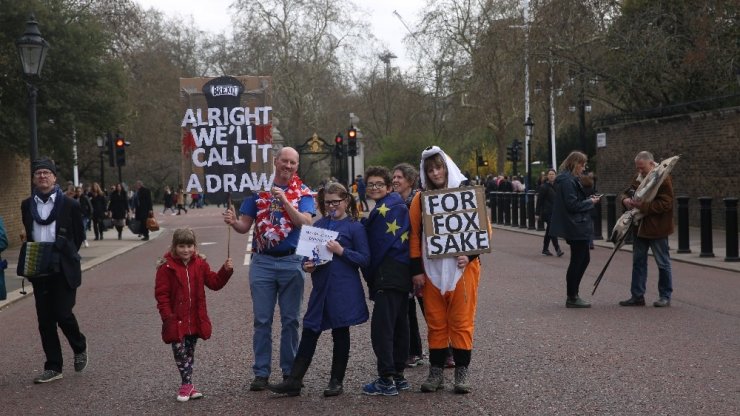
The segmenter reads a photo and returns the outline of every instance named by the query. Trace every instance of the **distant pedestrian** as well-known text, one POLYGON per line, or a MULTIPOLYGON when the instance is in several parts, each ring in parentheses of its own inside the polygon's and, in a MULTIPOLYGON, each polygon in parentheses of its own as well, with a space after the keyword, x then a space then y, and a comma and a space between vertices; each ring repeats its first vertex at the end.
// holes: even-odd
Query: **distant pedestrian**
POLYGON ((143 235, 142 241, 149 241, 149 230, 146 225, 148 217, 153 216, 153 206, 151 193, 149 189, 145 187, 142 181, 138 180, 136 183, 137 192, 136 193, 135 218, 141 223, 140 230, 142 237, 143 235))
POLYGON ((122 232, 125 225, 127 214, 128 216, 128 206, 126 193, 121 184, 116 184, 113 191, 110 194, 108 209, 110 217, 112 218, 113 224, 117 231, 118 240, 122 240, 122 232))
POLYGON ((167 210, 170 210, 172 215, 175 215, 175 207, 174 209, 175 201, 175 197, 171 191, 169 186, 165 186, 163 200, 164 206, 162 214, 165 214, 167 210))
POLYGON ((367 202, 366 189, 366 185, 362 175, 357 175, 356 180, 358 197, 361 205, 361 211, 365 212, 369 211, 369 207, 367 202))
POLYGON ((155 297, 162 322, 162 340, 171 345, 174 356, 181 378, 181 384, 176 399, 181 402, 200 398, 204 395, 196 389, 192 382, 195 346, 198 338, 205 340, 210 338, 212 331, 211 322, 207 313, 205 289, 218 290, 225 286, 233 273, 233 260, 228 257, 218 272, 213 272, 205 258, 197 252, 196 236, 192 229, 186 228, 174 230, 170 250, 158 261, 155 284, 155 297))
POLYGON ((7 235, 2 217, 0 217, 0 300, 5 300, 7 297, 7 293, 5 281, 5 270, 7 267, 7 260, 3 259, 1 255, 4 250, 8 248, 8 242, 7 235))
POLYGON ((556 197, 556 192, 554 187, 554 183, 557 175, 555 169, 550 169, 547 174, 546 179, 540 186, 538 191, 536 212, 542 221, 546 223, 546 228, 543 240, 542 254, 546 256, 553 256, 549 249, 549 245, 551 241, 558 257, 560 257, 564 254, 560 247, 557 237, 550 235, 550 231, 552 219, 552 213, 553 207, 556 197))
POLYGON ((600 201, 598 196, 587 197, 579 179, 587 163, 587 156, 583 153, 574 150, 560 166, 560 173, 555 180, 556 198, 554 203, 550 229, 551 236, 564 238, 570 247, 571 254, 569 266, 566 273, 567 293, 566 308, 588 308, 592 305, 579 297, 579 289, 580 283, 590 261, 589 241, 593 233, 593 228, 590 212, 594 205, 600 201))
POLYGON ((95 236, 94 240, 102 240, 104 231, 106 230, 103 221, 106 217, 108 203, 106 196, 98 183, 93 183, 93 195, 90 202, 91 202, 93 209, 92 218, 93 224, 93 228, 95 236))
POLYGON ((79 202, 81 209, 83 223, 83 227, 85 234, 83 243, 85 247, 88 247, 89 245, 86 238, 86 230, 87 230, 93 214, 93 208, 89 198, 86 193, 84 193, 82 188, 83 187, 79 186, 75 188, 75 194, 74 198, 79 202))
POLYGON ((181 211, 184 210, 187 215, 188 209, 185 207, 186 203, 186 194, 183 189, 184 188, 180 187, 175 197, 176 197, 177 213, 176 215, 181 215, 181 211))
POLYGON ((658 269, 658 285, 659 299, 652 304, 656 307, 669 307, 673 288, 671 262, 669 253, 668 236, 674 232, 673 219, 673 204, 674 196, 671 177, 667 176, 660 185, 654 198, 650 201, 643 201, 634 197, 634 193, 639 185, 656 165, 652 154, 646 151, 642 151, 636 155, 634 162, 637 170, 629 187, 619 198, 626 210, 637 208, 644 216, 641 220, 633 242, 633 263, 630 299, 620 302, 620 306, 641 306, 645 305, 644 295, 646 291, 647 271, 647 255, 648 249, 652 250, 658 269))
POLYGON ((336 396, 343 393, 343 382, 349 358, 350 348, 350 326, 358 325, 368 320, 368 312, 359 268, 368 265, 370 254, 366 233, 359 219, 356 201, 340 183, 329 183, 318 192, 318 206, 323 217, 316 222, 313 226, 339 232, 338 237, 326 244, 326 249, 333 254, 333 259, 326 263, 317 264, 313 259, 304 259, 303 270, 311 274, 312 288, 304 318, 302 336, 290 375, 287 380, 279 384, 269 384, 268 389, 274 392, 294 396, 300 394, 304 376, 313 358, 321 331, 332 329, 333 348, 330 380, 323 396, 336 396))

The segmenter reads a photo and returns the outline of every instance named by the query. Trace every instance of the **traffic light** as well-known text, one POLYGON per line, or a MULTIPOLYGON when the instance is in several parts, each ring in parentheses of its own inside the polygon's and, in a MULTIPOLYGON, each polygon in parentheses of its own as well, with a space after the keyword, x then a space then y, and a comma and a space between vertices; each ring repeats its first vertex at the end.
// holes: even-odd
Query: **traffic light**
POLYGON ((126 143, 124 139, 119 135, 115 138, 115 150, 116 162, 117 166, 122 167, 120 166, 125 166, 126 162, 126 158, 125 151, 126 143))
POLYGON ((520 141, 515 139, 510 146, 507 146, 507 160, 514 162, 518 162, 519 160, 520 145, 520 141))
POLYGON ((343 147, 344 143, 344 139, 341 133, 338 133, 335 138, 335 146, 334 150, 335 154, 335 157, 339 159, 343 157, 344 151, 343 147))
POLYGON ((351 126, 348 130, 348 156, 356 156, 357 154, 357 132, 355 128, 351 126))
POLYGON ((479 167, 483 167, 488 166, 488 161, 483 158, 483 156, 478 156, 477 159, 477 166, 479 167))
POLYGON ((108 133, 105 138, 105 143, 107 148, 107 152, 109 161, 109 166, 111 167, 115 167, 114 148, 114 141, 110 133, 108 133))

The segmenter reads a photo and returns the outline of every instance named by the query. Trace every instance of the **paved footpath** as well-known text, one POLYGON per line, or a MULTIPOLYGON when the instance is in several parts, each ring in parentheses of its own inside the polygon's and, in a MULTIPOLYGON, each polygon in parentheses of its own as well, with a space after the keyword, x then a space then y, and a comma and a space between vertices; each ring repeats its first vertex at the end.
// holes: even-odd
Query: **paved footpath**
MULTIPOLYGON (((484 272, 481 278, 471 378, 474 392, 463 396, 451 393, 452 370, 446 370, 448 385, 443 392, 420 394, 417 388, 427 375, 428 366, 406 370, 414 389, 397 397, 370 397, 360 394, 360 386, 374 376, 375 362, 369 340, 369 323, 352 328, 352 348, 344 395, 326 400, 321 393, 327 382, 331 357, 331 335, 322 335, 315 360, 304 381, 306 386, 301 397, 283 398, 267 392, 249 392, 246 386, 251 379, 251 308, 246 267, 243 263, 247 236, 231 233, 229 247, 237 266, 236 274, 222 291, 207 293, 214 334, 210 340, 197 343, 194 381, 205 394, 205 399, 180 404, 174 400, 179 380, 169 347, 160 341, 160 322, 153 297, 154 263, 167 249, 173 228, 189 225, 198 232, 200 247, 215 268, 224 261, 229 236, 216 208, 207 208, 179 216, 159 216, 163 230, 145 244, 130 236, 87 261, 75 311, 90 344, 90 366, 80 374, 71 370, 72 353, 64 340, 65 379, 45 385, 33 385, 31 381, 42 369, 43 360, 32 297, 27 295, 0 309, 0 369, 0 413, 11 415, 119 415, 144 414, 301 415, 318 414, 345 415, 391 414, 458 415, 627 415, 740 415, 740 273, 684 262, 674 262, 674 296, 671 308, 622 308, 616 303, 629 295, 630 254, 618 252, 595 296, 589 296, 592 283, 611 251, 597 246, 582 285, 582 294, 593 303, 593 309, 564 309, 565 273, 569 259, 540 256, 541 237, 509 228, 493 230, 494 253, 483 255, 484 272)), ((647 300, 656 299, 657 271, 650 263, 647 300)), ((280 327, 276 318, 274 337, 276 345, 280 327)))

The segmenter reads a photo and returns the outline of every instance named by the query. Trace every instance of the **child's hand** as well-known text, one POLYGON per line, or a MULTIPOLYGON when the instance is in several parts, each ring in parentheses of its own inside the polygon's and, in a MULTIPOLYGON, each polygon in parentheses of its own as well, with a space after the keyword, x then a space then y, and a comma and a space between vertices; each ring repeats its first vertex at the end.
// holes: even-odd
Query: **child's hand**
POLYGON ((334 240, 330 240, 326 245, 328 251, 329 251, 340 256, 343 254, 344 249, 338 242, 334 240))
POLYGON ((310 273, 314 271, 316 267, 315 263, 311 260, 306 260, 302 265, 304 271, 310 273))
POLYGON ((233 262, 231 258, 227 258, 224 264, 224 268, 226 271, 230 271, 233 270, 233 262))

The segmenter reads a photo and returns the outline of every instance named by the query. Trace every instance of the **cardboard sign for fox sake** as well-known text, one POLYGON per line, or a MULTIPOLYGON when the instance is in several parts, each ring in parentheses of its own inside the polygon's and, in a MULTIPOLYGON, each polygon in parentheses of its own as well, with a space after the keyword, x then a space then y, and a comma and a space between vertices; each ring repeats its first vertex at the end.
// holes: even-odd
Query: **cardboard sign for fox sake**
POLYGON ((426 237, 426 254, 428 258, 448 257, 486 253, 491 251, 488 219, 486 209, 484 188, 480 186, 445 189, 422 192, 421 196, 424 233, 426 237))
POLYGON ((223 203, 230 197, 239 200, 252 193, 270 189, 274 178, 272 158, 272 114, 271 99, 272 95, 271 78, 267 76, 220 76, 222 77, 180 78, 180 99, 183 111, 181 115, 183 167, 183 182, 187 193, 195 192, 207 194, 210 203, 223 203))

